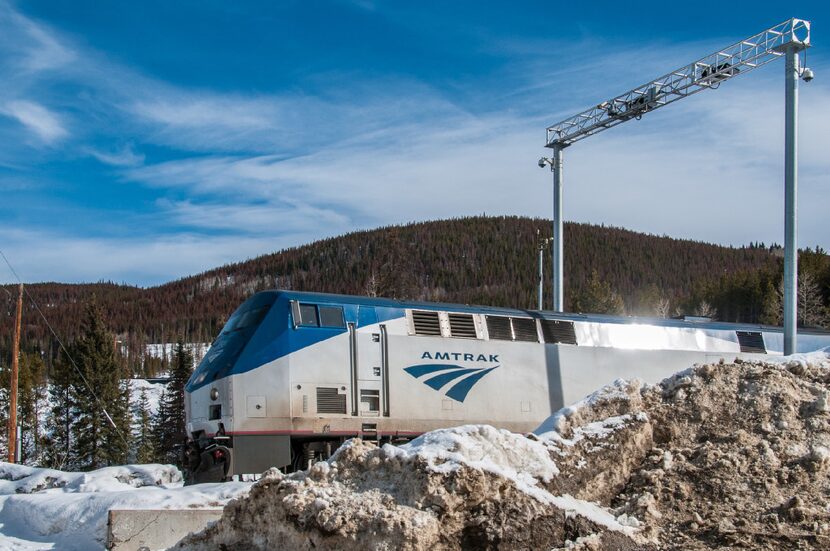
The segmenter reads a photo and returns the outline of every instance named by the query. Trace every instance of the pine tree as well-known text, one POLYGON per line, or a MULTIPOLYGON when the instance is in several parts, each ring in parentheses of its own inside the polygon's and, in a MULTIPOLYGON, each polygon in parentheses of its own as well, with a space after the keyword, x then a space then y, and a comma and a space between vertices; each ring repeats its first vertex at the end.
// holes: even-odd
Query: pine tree
POLYGON ((141 464, 153 462, 155 459, 155 449, 152 431, 152 416, 146 391, 143 387, 139 393, 134 409, 134 413, 135 425, 133 433, 134 455, 132 460, 141 464))
POLYGON ((48 417, 48 424, 50 432, 44 443, 45 453, 44 459, 46 466, 57 469, 73 469, 77 467, 74 451, 74 445, 73 434, 74 430, 76 385, 79 383, 77 374, 67 354, 62 349, 54 365, 48 388, 51 406, 48 417))
POLYGON ((154 461, 160 463, 169 463, 176 460, 172 455, 172 432, 170 429, 170 413, 168 395, 166 390, 161 393, 159 401, 158 409, 152 417, 151 426, 151 436, 154 461))
POLYGON ((574 307, 577 312, 592 313, 622 314, 624 310, 624 304, 622 298, 611 287, 609 282, 601 280, 596 270, 593 270, 591 277, 587 283, 585 289, 574 298, 574 307))
POLYGON ((105 328, 101 312, 93 300, 87 305, 82 327, 82 334, 75 347, 76 351, 74 358, 86 382, 83 386, 75 385, 75 397, 76 411, 74 429, 75 448, 81 469, 95 469, 103 466, 124 463, 127 457, 129 429, 128 405, 125 401, 126 394, 114 353, 114 338, 105 328))
POLYGON ((158 461, 168 463, 177 463, 181 460, 178 447, 186 440, 185 414, 185 386, 192 372, 192 354, 180 338, 176 345, 171 364, 171 378, 160 401, 159 408, 154 424, 154 437, 156 448, 156 457, 158 461))
POLYGON ((19 376, 18 418, 21 426, 21 462, 27 464, 39 464, 40 455, 42 448, 43 431, 40 425, 40 417, 46 405, 45 366, 40 353, 21 353, 19 376))

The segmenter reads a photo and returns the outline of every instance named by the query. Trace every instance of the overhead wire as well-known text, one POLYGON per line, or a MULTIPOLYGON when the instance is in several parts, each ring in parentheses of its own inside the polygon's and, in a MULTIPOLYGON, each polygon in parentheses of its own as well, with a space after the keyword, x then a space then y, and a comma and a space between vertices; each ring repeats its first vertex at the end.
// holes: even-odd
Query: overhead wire
MULTIPOLYGON (((129 443, 106 409, 101 400, 94 391, 67 348, 62 341, 37 303, 29 292, 28 287, 24 285, 23 290, 28 299, 42 318, 47 327, 61 349, 69 360, 71 364, 109 423, 118 435, 128 450, 129 448, 129 443)), ((22 280, 2 250, 0 248, 0 255, 19 284, 23 284, 22 280)))

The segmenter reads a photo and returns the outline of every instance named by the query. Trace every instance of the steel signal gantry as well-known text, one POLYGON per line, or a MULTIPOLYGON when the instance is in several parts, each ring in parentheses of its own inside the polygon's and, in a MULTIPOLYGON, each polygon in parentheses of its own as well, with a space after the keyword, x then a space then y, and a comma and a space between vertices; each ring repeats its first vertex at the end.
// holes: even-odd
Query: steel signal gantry
POLYGON ((796 322, 797 260, 796 235, 797 149, 796 143, 797 117, 797 79, 812 80, 814 72, 799 65, 799 52, 810 46, 810 21, 793 18, 716 52, 573 116, 547 128, 546 147, 553 150, 552 158, 541 158, 539 167, 550 166, 553 173, 554 195, 553 260, 553 306, 555 311, 563 311, 563 210, 562 206, 563 168, 563 149, 578 141, 632 119, 640 119, 644 114, 706 89, 715 89, 723 82, 782 57, 786 57, 785 170, 785 285, 784 308, 784 354, 789 355, 796 351, 796 322))

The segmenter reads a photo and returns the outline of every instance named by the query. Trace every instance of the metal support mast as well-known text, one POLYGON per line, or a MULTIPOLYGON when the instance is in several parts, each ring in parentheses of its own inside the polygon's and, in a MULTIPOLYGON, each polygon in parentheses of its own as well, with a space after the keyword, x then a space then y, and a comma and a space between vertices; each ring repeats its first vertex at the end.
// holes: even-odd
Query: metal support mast
POLYGON ((553 159, 543 158, 539 160, 539 167, 550 166, 554 177, 554 269, 553 283, 554 310, 561 311, 563 305, 562 248, 562 149, 578 141, 632 119, 639 120, 644 114, 706 89, 715 89, 724 81, 762 66, 780 57, 786 57, 785 204, 785 242, 784 353, 788 355, 796 351, 796 305, 797 243, 796 239, 797 79, 812 80, 814 74, 808 69, 799 67, 798 52, 810 47, 810 21, 793 18, 709 55, 618 96, 612 98, 547 128, 546 147, 553 149, 553 159))
POLYGON ((798 107, 798 79, 800 75, 799 52, 804 47, 792 43, 786 46, 785 81, 785 159, 784 168, 785 196, 785 225, 784 289, 783 306, 784 344, 784 355, 794 354, 797 350, 797 283, 798 265, 797 234, 797 119, 798 107))
MULTIPOLYGON (((538 307, 540 311, 544 309, 544 257, 546 248, 553 238, 549 238, 541 239, 538 244, 538 307)), ((537 230, 537 235, 539 235, 539 230, 537 230)))

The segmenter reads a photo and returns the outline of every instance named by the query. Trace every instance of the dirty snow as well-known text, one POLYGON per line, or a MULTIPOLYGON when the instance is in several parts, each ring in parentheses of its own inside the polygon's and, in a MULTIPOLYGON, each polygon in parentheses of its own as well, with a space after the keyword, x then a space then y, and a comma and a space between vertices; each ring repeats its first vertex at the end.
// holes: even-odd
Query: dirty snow
POLYGON ((347 442, 330 461, 316 464, 308 471, 286 475, 270 470, 245 498, 231 502, 217 524, 180 542, 178 549, 206 550, 219 548, 376 549, 546 548, 551 549, 702 549, 739 547, 757 549, 830 549, 830 357, 824 352, 773 362, 740 362, 695 366, 654 385, 620 380, 552 416, 526 437, 489 427, 468 425, 429 433, 404 446, 378 446, 358 440, 347 442))
POLYGON ((508 431, 484 425, 467 425, 429 432, 402 446, 384 445, 382 451, 388 457, 398 457, 408 462, 416 458, 426 461, 432 471, 443 474, 458 469, 463 465, 493 473, 511 480, 521 489, 543 500, 548 499, 544 491, 540 492, 536 481, 546 482, 559 472, 544 445, 508 431))

